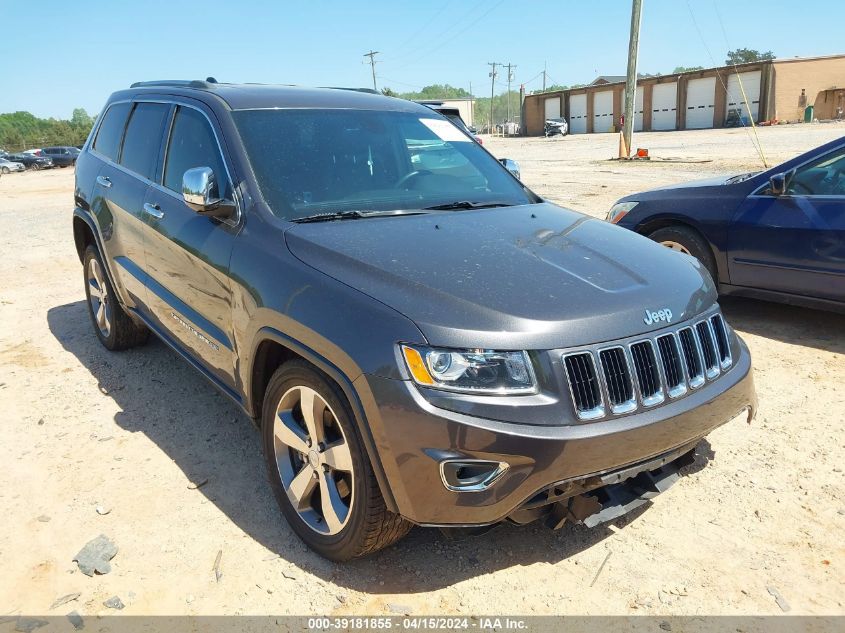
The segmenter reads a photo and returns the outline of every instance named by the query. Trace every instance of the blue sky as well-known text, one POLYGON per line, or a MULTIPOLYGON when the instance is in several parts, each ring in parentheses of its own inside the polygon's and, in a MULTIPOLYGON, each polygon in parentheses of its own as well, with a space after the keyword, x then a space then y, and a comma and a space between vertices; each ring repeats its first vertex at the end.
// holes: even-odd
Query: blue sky
MULTIPOLYGON (((448 83, 470 89, 481 97, 490 93, 487 62, 513 62, 517 84, 526 81, 529 89, 539 89, 544 61, 551 83, 589 82, 598 74, 625 74, 630 0, 579 1, 431 0, 358 1, 312 0, 301 2, 238 0, 101 1, 9 0, 0 3, 5 55, 0 65, 0 112, 27 110, 39 116, 69 117, 74 106, 96 114, 110 92, 142 79, 215 77, 219 80, 314 85, 371 86, 370 66, 364 64, 363 52, 378 50, 377 83, 402 92, 433 83, 448 83)), ((743 47, 774 51, 779 58, 844 53, 841 32, 845 19, 845 3, 834 0, 644 0, 639 71, 668 73, 677 65, 722 65, 727 48, 743 47)))

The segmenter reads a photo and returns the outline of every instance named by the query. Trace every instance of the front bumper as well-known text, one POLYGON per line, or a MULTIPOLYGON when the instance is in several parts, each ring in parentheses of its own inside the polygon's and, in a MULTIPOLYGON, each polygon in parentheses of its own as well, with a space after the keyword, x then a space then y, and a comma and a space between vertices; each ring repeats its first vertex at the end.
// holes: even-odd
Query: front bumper
POLYGON ((719 379, 681 399, 632 415, 588 423, 554 426, 525 425, 480 418, 437 408, 424 398, 411 382, 364 375, 356 383, 390 492, 402 517, 421 525, 454 526, 486 525, 502 521, 520 510, 532 498, 554 484, 600 476, 691 445, 711 431, 746 411, 751 419, 757 407, 750 356, 743 342, 732 368, 719 379), (489 489, 475 492, 458 492, 447 489, 442 480, 440 463, 449 459, 482 460, 507 463, 509 467, 489 489))

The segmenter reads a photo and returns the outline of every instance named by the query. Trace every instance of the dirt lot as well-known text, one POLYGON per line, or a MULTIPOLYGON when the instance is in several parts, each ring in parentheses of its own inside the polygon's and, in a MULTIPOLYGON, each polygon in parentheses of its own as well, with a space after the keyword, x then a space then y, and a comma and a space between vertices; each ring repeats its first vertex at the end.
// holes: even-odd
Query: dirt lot
MULTIPOLYGON (((782 612, 769 588, 779 593, 793 614, 845 614, 845 317, 751 301, 724 301, 725 315, 751 346, 761 410, 755 424, 733 423, 711 434, 703 456, 685 478, 639 513, 597 530, 501 527, 482 537, 448 540, 437 530, 416 529, 397 546, 365 560, 337 566, 308 552, 280 517, 264 476, 258 436, 237 408, 158 341, 128 353, 108 354, 95 339, 85 310, 81 269, 71 240, 72 169, 0 178, 0 280, 0 402, 7 415, 0 427, 0 561, 0 613, 47 613, 55 598, 79 591, 79 599, 49 612, 60 616, 74 609, 86 617, 107 611, 101 602, 116 594, 127 604, 124 614, 329 614, 411 612, 415 614, 774 614, 782 612), (83 544, 103 532, 120 547, 108 575, 85 577, 71 560, 83 544), (222 550, 219 582, 211 568, 222 550)), ((625 164, 603 160, 616 154, 615 135, 485 141, 494 153, 519 160, 525 182, 552 200, 599 217, 622 195, 666 183, 758 168, 759 162, 744 130, 638 134, 635 145, 649 148, 653 156, 687 161, 625 164)), ((845 133, 845 124, 760 129, 766 153, 772 164, 845 133)))

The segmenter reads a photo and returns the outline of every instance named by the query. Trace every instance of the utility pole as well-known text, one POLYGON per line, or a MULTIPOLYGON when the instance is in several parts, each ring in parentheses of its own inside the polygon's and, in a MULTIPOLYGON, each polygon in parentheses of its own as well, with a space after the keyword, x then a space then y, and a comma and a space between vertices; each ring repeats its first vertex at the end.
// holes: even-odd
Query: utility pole
POLYGON ((369 57, 371 61, 367 62, 371 65, 373 84, 373 89, 377 91, 376 79, 375 70, 375 64, 377 63, 374 58, 380 52, 371 50, 371 51, 363 55, 365 57, 369 57))
POLYGON ((489 75, 491 78, 491 94, 490 113, 490 117, 489 132, 492 136, 493 132, 493 102, 494 96, 495 80, 497 75, 496 70, 496 66, 499 64, 495 62, 489 63, 488 61, 488 66, 493 67, 489 75))
POLYGON ((630 156, 634 117, 637 81, 637 64, 638 46, 642 8, 642 0, 632 0, 632 8, 628 60, 625 93, 624 121, 623 128, 624 150, 628 153, 625 157, 630 156))
POLYGON ((542 83, 542 91, 545 92, 546 90, 546 80, 547 76, 546 67, 546 63, 544 60, 544 68, 542 74, 543 78, 542 83))
POLYGON ((507 64, 508 72, 507 78, 508 86, 507 98, 508 114, 508 124, 510 123, 512 118, 511 111, 511 83, 513 80, 513 70, 517 66, 510 63, 507 64))

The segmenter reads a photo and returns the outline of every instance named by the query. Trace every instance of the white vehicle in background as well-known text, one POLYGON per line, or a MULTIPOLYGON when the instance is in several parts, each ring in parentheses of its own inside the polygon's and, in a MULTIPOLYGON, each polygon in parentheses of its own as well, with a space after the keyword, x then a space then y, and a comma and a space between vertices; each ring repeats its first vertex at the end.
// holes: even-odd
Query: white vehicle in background
POLYGON ((22 163, 10 161, 4 158, 0 158, 0 174, 8 174, 14 172, 25 171, 25 167, 22 163))

